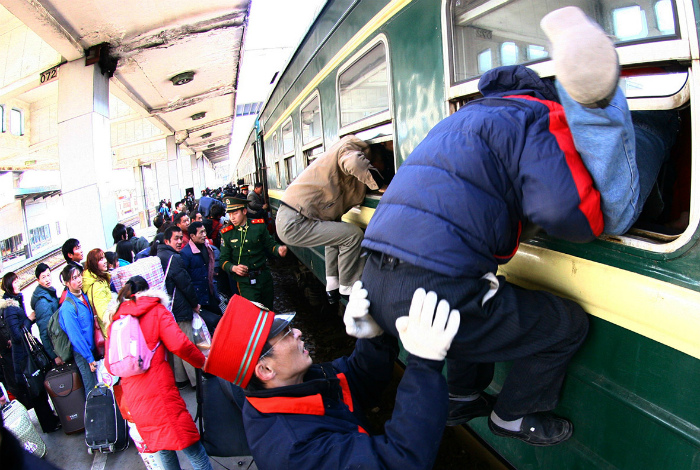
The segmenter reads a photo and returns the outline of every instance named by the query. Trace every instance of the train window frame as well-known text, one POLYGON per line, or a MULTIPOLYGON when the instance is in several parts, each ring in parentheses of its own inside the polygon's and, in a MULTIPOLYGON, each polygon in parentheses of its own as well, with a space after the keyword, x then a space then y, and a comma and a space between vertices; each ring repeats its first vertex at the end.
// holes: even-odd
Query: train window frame
POLYGON ((302 150, 304 153, 307 149, 318 147, 319 145, 323 145, 323 114, 321 104, 321 99, 319 91, 315 90, 310 96, 305 99, 299 109, 299 115, 301 132, 302 150), (320 126, 318 137, 315 137, 307 141, 304 132, 304 114, 306 109, 316 100, 318 100, 319 128, 320 126))
POLYGON ((322 143, 315 146, 311 146, 303 151, 304 164, 304 168, 308 167, 314 161, 321 155, 325 152, 325 147, 322 143))
POLYGON ((389 44, 388 40, 384 34, 380 34, 369 42, 340 66, 336 74, 335 84, 336 88, 337 121, 339 124, 339 135, 343 135, 352 134, 364 129, 378 126, 378 125, 393 121, 393 104, 392 75, 389 44), (340 83, 341 76, 347 71, 357 64, 380 44, 384 47, 387 84, 387 96, 388 104, 387 109, 371 115, 343 125, 342 117, 342 113, 340 83))
MULTIPOLYGON (((631 110, 649 110, 676 109, 682 106, 690 107, 691 125, 691 140, 693 135, 700 135, 700 122, 697 118, 700 114, 700 91, 690 84, 700 71, 700 66, 691 61, 691 57, 698 54, 698 38, 692 13, 686 14, 687 3, 679 0, 675 5, 676 37, 672 39, 667 38, 641 42, 626 42, 615 46, 623 68, 632 69, 641 65, 653 66, 658 63, 663 65, 676 64, 688 71, 688 77, 684 85, 673 94, 654 96, 628 97, 628 103, 631 110)), ((700 172, 696 171, 691 174, 690 214, 688 226, 678 235, 669 236, 644 230, 634 227, 626 234, 618 236, 602 235, 600 239, 612 243, 666 256, 672 253, 680 255, 693 238, 700 225, 700 209, 695 201, 700 199, 692 196, 700 190, 700 172)), ((478 89, 479 75, 461 83, 453 83, 452 68, 452 25, 451 0, 443 0, 442 24, 443 28, 443 53, 445 72, 446 103, 451 113, 470 100, 479 96, 478 89)), ((548 57, 533 64, 526 64, 541 76, 546 77, 555 76, 552 62, 548 57)), ((700 157, 695 149, 696 143, 691 141, 691 155, 692 167, 700 168, 700 157)), ((621 0, 614 7, 630 5, 621 0)), ((483 48, 476 47, 474 53, 483 52, 483 48)), ((487 4, 496 4, 500 0, 490 0, 487 4)), ((652 9, 659 2, 651 2, 652 9)))
POLYGON ((283 158, 289 155, 294 153, 295 144, 294 139, 294 126, 291 116, 288 119, 284 121, 279 130, 280 134, 280 140, 279 138, 280 148, 280 154, 283 158), (286 133, 291 137, 291 148, 287 148, 286 133), (288 131, 286 128, 289 126, 288 131))
MULTIPOLYGON (((677 30, 673 39, 670 35, 650 37, 645 40, 628 41, 620 43, 616 47, 621 66, 630 66, 635 64, 674 61, 690 62, 693 56, 698 55, 697 44, 697 35, 692 8, 683 0, 679 0, 675 2, 675 17, 677 30), (685 8, 691 8, 691 12, 687 13, 685 8)), ((458 82, 454 81, 453 48, 453 29, 452 4, 454 0, 443 0, 442 7, 442 18, 443 60, 446 97, 447 101, 455 100, 478 93, 478 84, 481 74, 458 82)), ((548 57, 538 59, 533 63, 524 64, 543 77, 554 77, 554 67, 552 62, 548 57)), ((503 0, 487 0, 483 5, 475 8, 476 14, 482 15, 508 3, 503 0)), ((629 0, 620 0, 615 7, 630 6, 629 0)), ((483 52, 485 48, 478 48, 478 52, 483 52)), ((653 2, 652 9, 656 6, 658 2, 653 2)))
POLYGON ((6 132, 5 118, 5 107, 4 105, 0 105, 0 130, 1 134, 6 132))

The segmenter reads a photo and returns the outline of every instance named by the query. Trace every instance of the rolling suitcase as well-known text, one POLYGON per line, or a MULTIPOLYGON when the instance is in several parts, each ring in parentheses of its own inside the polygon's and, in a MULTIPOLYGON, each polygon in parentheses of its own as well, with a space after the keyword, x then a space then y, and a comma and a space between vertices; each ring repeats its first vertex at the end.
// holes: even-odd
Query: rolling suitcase
POLYGON ((77 366, 73 363, 67 363, 51 370, 47 373, 44 384, 61 422, 63 430, 67 434, 77 433, 84 430, 85 395, 83 386, 77 366))
POLYGON ((6 401, 0 408, 5 428, 16 437, 23 449, 37 457, 42 458, 46 452, 46 445, 34 426, 25 407, 16 399, 10 400, 2 383, 0 383, 0 389, 6 401))
POLYGON ((90 454, 96 451, 107 453, 121 451, 127 448, 129 441, 127 424, 116 404, 112 390, 104 384, 99 384, 89 392, 85 405, 85 440, 90 454))

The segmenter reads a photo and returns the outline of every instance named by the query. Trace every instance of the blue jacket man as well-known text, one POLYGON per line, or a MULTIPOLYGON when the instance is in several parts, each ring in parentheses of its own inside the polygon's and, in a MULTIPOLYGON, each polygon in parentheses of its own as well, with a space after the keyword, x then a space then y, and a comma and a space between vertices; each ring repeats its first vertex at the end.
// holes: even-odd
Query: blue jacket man
POLYGON ((451 398, 448 425, 458 425, 476 417, 489 415, 489 425, 495 434, 517 438, 536 445, 551 445, 570 438, 573 428, 570 422, 547 412, 555 408, 569 361, 585 339, 589 322, 584 311, 575 303, 548 293, 523 290, 495 275, 498 265, 509 261, 517 250, 525 227, 534 224, 554 236, 579 243, 591 240, 601 233, 604 226, 599 194, 574 145, 554 84, 522 65, 496 68, 483 75, 478 86, 484 98, 472 101, 436 125, 403 163, 379 204, 367 228, 362 246, 371 251, 362 277, 371 301, 370 313, 385 331, 397 335, 394 320, 405 313, 412 290, 419 286, 432 290, 460 311, 462 322, 447 357, 448 382, 451 398), (493 377, 494 361, 515 361, 497 400, 484 392, 493 377), (417 198, 414 182, 421 181, 422 192, 417 198))

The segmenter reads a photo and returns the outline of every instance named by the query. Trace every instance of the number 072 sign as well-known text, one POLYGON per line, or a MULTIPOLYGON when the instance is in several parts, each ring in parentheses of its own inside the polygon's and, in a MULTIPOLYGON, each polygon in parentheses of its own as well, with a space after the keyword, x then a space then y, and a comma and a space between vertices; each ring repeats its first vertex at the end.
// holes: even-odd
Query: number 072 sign
POLYGON ((40 84, 44 84, 55 80, 58 78, 58 72, 60 65, 57 65, 45 71, 40 73, 40 84))

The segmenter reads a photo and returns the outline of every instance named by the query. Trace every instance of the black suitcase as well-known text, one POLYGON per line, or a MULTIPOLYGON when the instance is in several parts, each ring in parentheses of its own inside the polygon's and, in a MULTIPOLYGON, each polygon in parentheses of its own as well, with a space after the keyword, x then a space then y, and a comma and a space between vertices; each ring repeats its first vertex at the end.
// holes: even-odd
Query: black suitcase
POLYGON ((126 421, 122 416, 116 403, 112 390, 104 384, 99 384, 89 392, 85 405, 85 440, 90 454, 96 451, 107 453, 121 451, 127 448, 129 443, 128 434, 128 427, 126 421))
POLYGON ((63 431, 67 434, 77 433, 84 429, 85 394, 82 382, 78 368, 74 363, 70 362, 50 370, 46 375, 44 384, 56 411, 61 422, 63 431))

